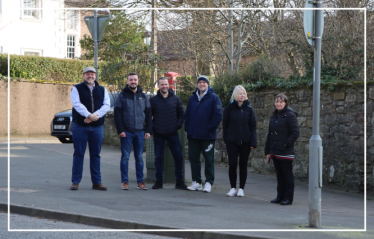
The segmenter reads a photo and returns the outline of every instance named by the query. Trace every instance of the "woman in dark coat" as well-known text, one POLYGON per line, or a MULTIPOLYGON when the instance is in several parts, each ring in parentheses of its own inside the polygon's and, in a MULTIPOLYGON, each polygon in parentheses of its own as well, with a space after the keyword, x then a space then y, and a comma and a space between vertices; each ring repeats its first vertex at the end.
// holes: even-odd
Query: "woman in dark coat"
POLYGON ((297 113, 290 108, 288 98, 283 94, 278 94, 275 99, 275 107, 276 109, 270 119, 269 125, 269 129, 265 146, 265 154, 267 157, 268 164, 272 158, 277 176, 277 197, 270 202, 272 203, 279 203, 282 205, 291 205, 293 201, 294 189, 294 179, 292 171, 292 165, 294 158, 294 144, 299 136, 299 128, 297 120, 297 113))
POLYGON ((247 177, 247 172, 248 158, 252 148, 256 148, 257 144, 256 121, 254 112, 249 103, 246 91, 242 85, 237 85, 234 90, 231 99, 231 103, 224 109, 223 124, 223 137, 226 145, 229 161, 229 177, 231 186, 231 190, 227 194, 227 196, 233 196, 244 197, 244 188, 247 177), (236 171, 238 163, 238 155, 239 157, 240 185, 238 191, 236 188, 237 173, 236 171))

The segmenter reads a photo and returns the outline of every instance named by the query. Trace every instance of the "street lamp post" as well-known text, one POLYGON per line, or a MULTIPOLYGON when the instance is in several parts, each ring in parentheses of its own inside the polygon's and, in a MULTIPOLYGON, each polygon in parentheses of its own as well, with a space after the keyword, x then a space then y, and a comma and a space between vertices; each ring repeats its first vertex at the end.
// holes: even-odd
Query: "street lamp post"
MULTIPOLYGON (((319 133, 320 111, 320 87, 321 65, 321 48, 323 28, 324 23, 323 18, 323 10, 304 10, 304 29, 306 38, 310 45, 314 46, 314 59, 313 92, 313 127, 312 136, 309 142, 309 227, 316 228, 321 228, 321 200, 323 153, 322 140, 319 133)), ((322 8, 322 0, 316 0, 312 1, 307 0, 305 4, 305 8, 322 8)))
MULTIPOLYGON (((153 48, 154 53, 157 53, 158 48, 157 41, 157 35, 158 31, 157 26, 157 21, 158 15, 156 10, 152 10, 152 37, 151 44, 153 48)), ((152 70, 151 82, 153 86, 157 80, 157 68, 152 70)), ((152 8, 157 8, 158 6, 157 0, 152 0, 152 8)), ((155 66, 157 67, 157 65, 155 66)))

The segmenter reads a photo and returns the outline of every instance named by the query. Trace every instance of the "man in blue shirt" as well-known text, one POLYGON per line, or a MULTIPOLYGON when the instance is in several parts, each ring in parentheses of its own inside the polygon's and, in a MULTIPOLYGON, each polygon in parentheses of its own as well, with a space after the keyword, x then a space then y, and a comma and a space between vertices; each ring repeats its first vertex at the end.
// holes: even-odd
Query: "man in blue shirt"
POLYGON ((101 146, 103 139, 103 126, 106 112, 110 109, 110 100, 106 89, 102 86, 100 86, 96 80, 96 70, 91 67, 86 67, 83 71, 84 82, 78 84, 73 87, 70 96, 73 107, 72 112, 73 118, 72 129, 74 148, 72 175, 72 183, 71 190, 77 190, 80 182, 82 178, 84 157, 86 148, 88 143, 89 148, 91 180, 93 184, 92 189, 101 190, 106 190, 108 189, 101 184, 100 161, 101 146))

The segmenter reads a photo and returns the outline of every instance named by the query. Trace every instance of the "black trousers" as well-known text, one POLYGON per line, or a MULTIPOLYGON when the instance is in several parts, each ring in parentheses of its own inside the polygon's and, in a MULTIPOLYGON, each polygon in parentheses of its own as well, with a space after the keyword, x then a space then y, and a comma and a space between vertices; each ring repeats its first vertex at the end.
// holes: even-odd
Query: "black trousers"
POLYGON ((229 176, 231 188, 236 188, 238 158, 239 155, 239 164, 240 180, 240 184, 239 188, 244 189, 244 187, 246 183, 247 176, 247 172, 248 158, 251 151, 250 144, 248 143, 244 143, 240 145, 236 143, 232 142, 228 142, 226 145, 229 161, 229 176))
POLYGON ((277 160, 276 158, 272 157, 272 161, 273 161, 277 176, 277 198, 279 198, 283 200, 288 200, 293 201, 294 191, 294 178, 292 170, 292 165, 293 161, 277 160))
POLYGON ((215 140, 192 139, 188 139, 188 154, 191 168, 192 180, 198 183, 202 184, 201 169, 201 163, 200 154, 204 155, 205 163, 205 178, 206 178, 205 182, 209 182, 212 186, 214 182, 214 158, 215 140))

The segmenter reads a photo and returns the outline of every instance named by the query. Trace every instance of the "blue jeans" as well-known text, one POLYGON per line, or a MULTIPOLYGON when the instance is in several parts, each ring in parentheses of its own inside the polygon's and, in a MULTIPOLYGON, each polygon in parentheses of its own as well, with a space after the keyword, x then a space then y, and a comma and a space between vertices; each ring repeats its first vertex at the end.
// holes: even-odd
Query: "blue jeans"
POLYGON ((72 172, 72 183, 80 183, 82 178, 84 157, 86 149, 88 143, 89 146, 90 164, 91 180, 93 184, 101 183, 100 162, 100 158, 101 146, 103 139, 103 125, 99 126, 81 126, 73 122, 72 127, 73 140, 74 148, 73 163, 72 172))
POLYGON ((163 181, 164 161, 164 155, 165 141, 167 141, 169 147, 174 159, 175 165, 175 176, 177 181, 182 180, 183 180, 183 163, 182 148, 178 134, 174 134, 176 135, 166 136, 158 136, 154 135, 153 138, 154 143, 155 161, 154 160, 155 165, 156 179, 158 181, 163 181))
POLYGON ((120 164, 121 178, 122 183, 127 182, 128 184, 128 164, 130 156, 132 146, 133 144, 135 160, 136 173, 137 183, 143 182, 143 173, 144 163, 142 157, 143 152, 144 148, 144 140, 145 133, 144 131, 133 133, 129 131, 125 131, 127 137, 120 138, 121 144, 121 160, 120 164))

